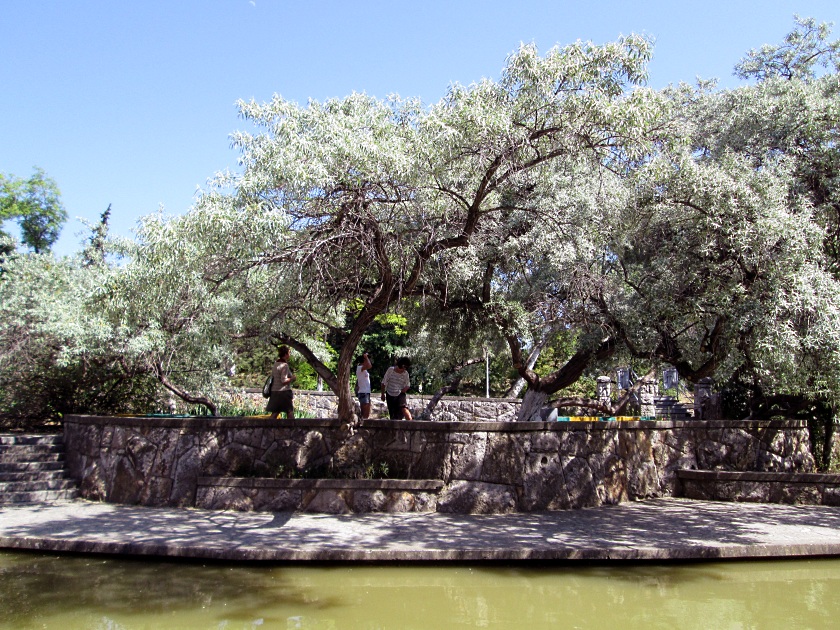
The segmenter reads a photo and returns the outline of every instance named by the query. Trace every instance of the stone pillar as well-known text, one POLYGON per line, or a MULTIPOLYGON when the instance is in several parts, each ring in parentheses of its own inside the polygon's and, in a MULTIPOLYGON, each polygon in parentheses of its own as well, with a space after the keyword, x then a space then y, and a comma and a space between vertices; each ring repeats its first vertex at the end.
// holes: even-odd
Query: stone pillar
POLYGON ((710 378, 702 378, 694 386, 694 420, 705 420, 712 419, 713 403, 713 395, 712 390, 713 380, 710 378))
POLYGON ((640 415, 646 417, 656 417, 655 399, 658 395, 659 386, 658 381, 655 377, 642 378, 642 383, 639 388, 640 408, 640 415))
POLYGON ((596 389, 598 402, 607 405, 611 405, 611 378, 608 376, 599 376, 596 380, 596 389))

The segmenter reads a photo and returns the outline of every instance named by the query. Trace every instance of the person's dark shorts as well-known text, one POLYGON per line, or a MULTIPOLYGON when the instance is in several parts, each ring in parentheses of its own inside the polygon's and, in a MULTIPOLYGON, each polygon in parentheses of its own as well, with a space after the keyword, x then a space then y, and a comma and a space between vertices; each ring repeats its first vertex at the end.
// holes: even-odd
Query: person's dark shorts
POLYGON ((386 402, 389 413, 389 419, 403 419, 403 408, 407 407, 407 399, 404 393, 397 396, 392 396, 386 393, 386 402))
POLYGON ((371 400, 371 392, 358 392, 357 395, 360 404, 370 404, 371 400))
POLYGON ((293 394, 292 390, 284 390, 282 391, 272 391, 265 410, 272 413, 288 413, 293 411, 293 394))

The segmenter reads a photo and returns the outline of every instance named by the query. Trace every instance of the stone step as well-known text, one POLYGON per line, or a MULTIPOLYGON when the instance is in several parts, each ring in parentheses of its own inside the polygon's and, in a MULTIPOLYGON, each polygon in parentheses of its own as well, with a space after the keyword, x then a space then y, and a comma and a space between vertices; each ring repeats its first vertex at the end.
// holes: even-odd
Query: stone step
POLYGON ((24 445, 47 444, 63 444, 63 434, 0 434, 0 445, 24 445))
POLYGON ((39 434, 0 434, 0 505, 26 504, 72 500, 79 496, 74 482, 66 478, 64 467, 64 456, 63 435, 57 434, 43 435, 39 434))
POLYGON ((42 481, 31 480, 0 482, 0 496, 24 492, 47 491, 51 491, 66 490, 75 488, 75 484, 72 480, 62 479, 42 481))
POLYGON ((55 502, 62 501, 70 501, 78 497, 78 492, 75 488, 68 490, 51 490, 9 493, 0 495, 0 505, 8 505, 55 502))
POLYGON ((62 469, 55 469, 57 470, 45 471, 4 472, 0 472, 0 482, 33 481, 47 481, 65 479, 65 471, 62 469))
POLYGON ((64 437, 62 433, 39 434, 27 433, 4 433, 0 435, 0 444, 26 444, 49 443, 59 443, 63 442, 64 437))
POLYGON ((64 471, 64 461, 52 461, 50 462, 0 462, 0 473, 15 472, 35 472, 58 471, 64 471))
POLYGON ((16 444, 14 445, 0 445, 0 457, 5 456, 16 456, 22 458, 35 457, 39 457, 46 454, 59 453, 64 453, 64 448, 63 444, 16 444))
POLYGON ((693 409, 673 397, 656 397, 654 403, 657 417, 667 417, 673 419, 689 419, 693 418, 693 409))
POLYGON ((45 450, 30 450, 31 447, 21 447, 22 450, 17 449, 0 451, 0 464, 13 463, 40 463, 63 462, 65 453, 45 450))

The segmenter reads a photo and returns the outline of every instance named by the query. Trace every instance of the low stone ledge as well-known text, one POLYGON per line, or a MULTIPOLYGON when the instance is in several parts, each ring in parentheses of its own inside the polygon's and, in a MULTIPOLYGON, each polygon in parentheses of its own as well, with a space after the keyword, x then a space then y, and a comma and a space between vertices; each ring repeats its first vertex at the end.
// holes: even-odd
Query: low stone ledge
POLYGON ((223 477, 200 477, 197 484, 196 507, 206 509, 248 511, 299 511, 329 513, 402 512, 434 512, 437 508, 437 495, 445 484, 440 480, 352 479, 279 479, 223 477))
POLYGON ((779 503, 809 505, 840 505, 840 474, 767 472, 755 471, 680 470, 676 472, 679 483, 681 496, 691 499, 721 501, 779 503))
POLYGON ((333 479, 329 478, 309 479, 285 479, 238 477, 199 477, 198 486, 250 487, 257 488, 282 489, 350 489, 373 490, 401 490, 438 491, 445 485, 442 480, 361 479, 333 479))
POLYGON ((730 481, 752 481, 786 483, 796 483, 805 484, 809 483, 840 484, 840 474, 806 473, 767 472, 755 471, 729 471, 707 470, 679 470, 675 472, 680 479, 732 482, 730 481))

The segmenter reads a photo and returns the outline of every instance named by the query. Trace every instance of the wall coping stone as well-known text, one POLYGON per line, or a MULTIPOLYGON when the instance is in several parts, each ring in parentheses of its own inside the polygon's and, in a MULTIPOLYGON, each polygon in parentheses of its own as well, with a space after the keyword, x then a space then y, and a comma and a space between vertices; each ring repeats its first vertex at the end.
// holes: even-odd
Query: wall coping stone
MULTIPOLYGON (((716 429, 733 428, 756 429, 806 428, 808 423, 804 420, 690 420, 612 421, 534 422, 447 422, 368 419, 360 422, 358 426, 366 428, 382 428, 412 431, 441 432, 562 432, 626 429, 644 430, 680 428, 716 429)), ((310 428, 339 428, 345 423, 335 418, 301 418, 290 421, 284 418, 273 420, 267 417, 215 417, 209 416, 175 417, 66 415, 63 423, 85 425, 98 425, 106 421, 115 426, 158 428, 212 429, 283 427, 310 428)))
POLYGON ((253 477, 198 477, 198 486, 212 486, 301 490, 318 489, 395 490, 440 491, 444 485, 443 480, 391 479, 332 479, 328 478, 304 479, 277 479, 253 477))

